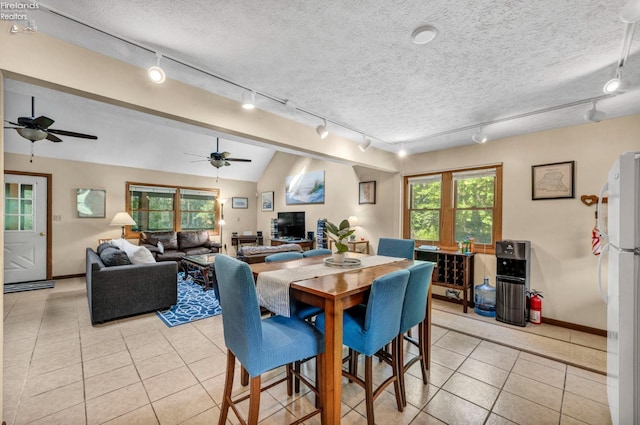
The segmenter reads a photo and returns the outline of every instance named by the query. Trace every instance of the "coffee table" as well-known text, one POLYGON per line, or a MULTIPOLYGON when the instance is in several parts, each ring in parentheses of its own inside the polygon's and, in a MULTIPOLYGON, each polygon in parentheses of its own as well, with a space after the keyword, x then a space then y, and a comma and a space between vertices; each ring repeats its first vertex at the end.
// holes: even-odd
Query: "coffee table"
POLYGON ((216 254, 202 254, 200 255, 194 255, 184 256, 181 261, 181 266, 186 276, 191 272, 192 279, 197 282, 203 284, 205 290, 213 288, 215 295, 219 300, 219 292, 214 267, 216 254))

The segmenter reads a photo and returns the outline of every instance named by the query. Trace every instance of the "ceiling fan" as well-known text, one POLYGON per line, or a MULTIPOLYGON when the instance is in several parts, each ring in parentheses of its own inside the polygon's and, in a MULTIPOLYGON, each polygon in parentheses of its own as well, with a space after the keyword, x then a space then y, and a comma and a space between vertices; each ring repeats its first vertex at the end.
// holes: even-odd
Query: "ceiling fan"
POLYGON ((216 138, 216 152, 212 152, 209 157, 199 156, 201 155, 188 154, 186 155, 198 156, 206 159, 202 160, 192 161, 191 162, 205 161, 205 160, 210 162, 212 166, 218 169, 224 166, 229 166, 231 165, 230 161, 239 162, 249 162, 253 161, 250 159, 232 158, 230 157, 231 153, 225 151, 220 153, 219 148, 219 138, 216 138))
POLYGON ((35 98, 31 97, 31 117, 19 117, 17 123, 5 120, 9 124, 14 127, 5 126, 4 129, 15 129, 20 136, 32 142, 31 155, 33 159, 33 143, 40 140, 46 139, 56 143, 64 141, 55 135, 67 136, 87 139, 96 140, 97 136, 68 131, 48 128, 56 121, 45 116, 35 117, 35 98))

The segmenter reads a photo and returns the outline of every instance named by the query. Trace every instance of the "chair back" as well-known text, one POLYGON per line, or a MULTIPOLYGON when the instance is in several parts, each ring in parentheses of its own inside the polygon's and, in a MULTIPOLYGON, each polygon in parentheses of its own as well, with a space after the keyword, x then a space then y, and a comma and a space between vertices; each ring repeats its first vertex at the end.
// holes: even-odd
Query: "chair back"
POLYGON ((259 304, 254 279, 250 268, 248 264, 223 254, 217 254, 215 262, 215 271, 219 287, 225 344, 245 367, 249 367, 252 363, 252 357, 259 353, 262 345, 262 327, 259 304))
POLYGON ((426 315, 427 301, 427 296, 432 277, 432 273, 434 268, 434 263, 425 261, 420 261, 416 260, 414 265, 408 269, 410 274, 405 295, 400 326, 400 334, 403 334, 411 328, 424 320, 426 315))
POLYGON ((303 256, 306 257, 328 255, 332 254, 332 252, 330 249, 322 248, 317 248, 319 249, 314 249, 306 251, 303 252, 303 256))
POLYGON ((303 254, 299 252, 281 252, 283 253, 278 253, 269 255, 265 257, 265 262, 269 262, 284 261, 290 260, 299 259, 303 258, 303 254))
POLYGON ((415 240, 408 239, 380 238, 378 244, 377 255, 381 255, 393 257, 404 258, 411 260, 414 259, 415 240))
POLYGON ((410 273, 406 270, 399 270, 387 274, 378 278, 373 281, 367 305, 363 330, 367 334, 363 354, 368 355, 372 355, 399 334, 401 315, 407 285, 410 273))

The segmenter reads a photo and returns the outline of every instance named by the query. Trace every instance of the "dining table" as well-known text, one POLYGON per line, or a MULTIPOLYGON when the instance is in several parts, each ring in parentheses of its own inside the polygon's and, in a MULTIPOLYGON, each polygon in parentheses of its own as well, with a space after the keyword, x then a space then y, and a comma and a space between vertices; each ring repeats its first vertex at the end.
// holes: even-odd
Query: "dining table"
MULTIPOLYGON (((390 272, 410 268, 415 261, 402 258, 389 258, 383 263, 370 266, 339 268, 329 274, 294 280, 289 283, 289 296, 304 303, 323 308, 325 316, 325 349, 318 359, 322 368, 319 385, 322 404, 321 424, 326 425, 340 424, 341 414, 342 367, 343 341, 343 311, 364 302, 374 280, 390 272)), ((251 269, 257 283, 261 273, 279 270, 301 269, 322 264, 328 256, 314 256, 290 261, 250 264, 251 269)), ((430 352, 431 316, 431 303, 429 299, 423 337, 427 348, 426 364, 429 365, 430 352)), ((348 252, 347 257, 361 259, 368 255, 348 252)))

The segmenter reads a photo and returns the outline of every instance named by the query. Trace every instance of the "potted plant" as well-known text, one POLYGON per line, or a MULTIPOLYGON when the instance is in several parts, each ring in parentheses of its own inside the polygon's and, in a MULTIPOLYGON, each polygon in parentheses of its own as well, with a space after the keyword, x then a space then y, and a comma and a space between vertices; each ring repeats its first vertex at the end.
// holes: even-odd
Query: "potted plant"
POLYGON ((348 250, 348 246, 345 242, 355 231, 355 229, 350 229, 350 225, 348 220, 345 219, 340 222, 339 227, 328 221, 326 223, 326 235, 335 242, 336 250, 333 254, 333 261, 337 263, 343 263, 344 261, 345 254, 348 250))

